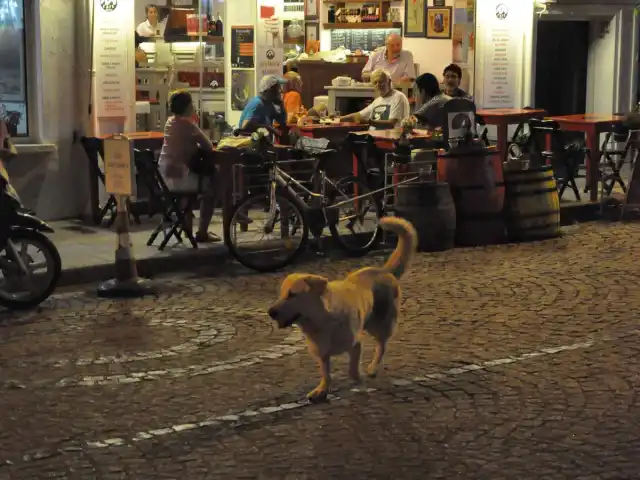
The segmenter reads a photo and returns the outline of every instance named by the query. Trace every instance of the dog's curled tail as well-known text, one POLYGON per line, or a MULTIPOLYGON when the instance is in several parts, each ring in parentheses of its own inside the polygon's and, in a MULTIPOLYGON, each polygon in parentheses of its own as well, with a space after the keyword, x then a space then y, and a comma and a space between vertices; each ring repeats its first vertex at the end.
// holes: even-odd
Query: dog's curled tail
POLYGON ((416 231, 411 223, 399 217, 388 217, 381 218, 380 225, 382 229, 395 233, 398 237, 398 241, 395 249, 383 267, 387 271, 399 279, 409 267, 417 250, 418 240, 418 236, 416 231))

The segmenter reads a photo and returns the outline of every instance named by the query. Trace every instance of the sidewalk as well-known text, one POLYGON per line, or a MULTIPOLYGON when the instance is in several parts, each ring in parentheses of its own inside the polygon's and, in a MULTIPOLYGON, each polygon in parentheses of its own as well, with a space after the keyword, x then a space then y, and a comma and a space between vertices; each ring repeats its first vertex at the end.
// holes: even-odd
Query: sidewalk
MULTIPOLYGON (((50 222, 56 233, 50 236, 58 249, 62 258, 63 270, 60 286, 65 286, 106 280, 113 277, 116 242, 115 226, 109 229, 99 226, 86 225, 78 220, 50 222)), ((161 233, 151 247, 146 245, 152 230, 156 227, 159 217, 150 220, 146 217, 142 217, 142 225, 131 224, 131 237, 139 275, 147 277, 153 277, 164 273, 193 270, 206 266, 227 267, 232 260, 222 242, 211 244, 201 244, 198 249, 193 249, 186 239, 184 244, 177 244, 174 237, 162 252, 157 247, 163 238, 161 233)), ((570 225, 577 222, 592 221, 598 217, 598 205, 584 203, 582 204, 572 203, 562 207, 562 225, 570 225)), ((222 237, 222 226, 220 216, 216 216, 211 224, 210 231, 222 237)))
MULTIPOLYGON (((114 225, 110 229, 100 226, 86 225, 78 220, 50 222, 55 231, 51 236, 62 257, 63 271, 60 286, 102 281, 113 277, 114 271, 114 261, 117 238, 114 225)), ((222 242, 211 244, 200 244, 198 249, 193 249, 185 237, 183 244, 176 243, 175 238, 171 239, 163 251, 158 250, 158 246, 164 237, 160 233, 153 246, 146 246, 151 233, 158 223, 159 216, 151 220, 142 216, 142 225, 131 224, 131 236, 134 254, 137 260, 138 273, 142 276, 151 276, 174 271, 187 270, 208 264, 225 263, 230 259, 226 248, 222 242)), ((210 231, 222 237, 222 228, 221 219, 218 215, 212 222, 210 231)))

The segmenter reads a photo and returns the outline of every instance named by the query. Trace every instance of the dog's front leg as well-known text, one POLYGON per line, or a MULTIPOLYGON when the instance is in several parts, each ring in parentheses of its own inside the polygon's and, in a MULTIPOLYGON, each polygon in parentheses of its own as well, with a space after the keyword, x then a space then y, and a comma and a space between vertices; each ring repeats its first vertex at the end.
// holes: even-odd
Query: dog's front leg
POLYGON ((359 371, 361 355, 362 348, 361 344, 358 340, 349 352, 349 378, 356 383, 360 382, 360 371, 359 371))
POLYGON ((330 372, 330 358, 331 357, 327 356, 322 358, 318 358, 318 363, 320 368, 321 378, 320 384, 313 390, 309 392, 307 396, 309 400, 313 402, 325 400, 329 391, 331 381, 330 372))

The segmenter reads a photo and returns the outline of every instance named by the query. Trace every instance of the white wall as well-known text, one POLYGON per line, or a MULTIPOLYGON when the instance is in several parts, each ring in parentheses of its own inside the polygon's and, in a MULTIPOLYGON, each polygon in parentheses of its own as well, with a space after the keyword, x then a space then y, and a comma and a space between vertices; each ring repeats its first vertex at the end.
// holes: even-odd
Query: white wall
POLYGON ((10 164, 8 168, 14 185, 26 205, 35 210, 43 219, 54 219, 77 216, 83 211, 87 198, 88 167, 84 156, 79 150, 78 144, 73 144, 73 133, 81 128, 80 112, 87 110, 80 107, 81 98, 89 92, 89 84, 82 72, 88 70, 88 65, 78 64, 76 56, 76 12, 80 0, 42 0, 33 3, 39 7, 28 21, 35 20, 29 26, 33 36, 28 52, 30 59, 37 63, 35 70, 30 71, 30 83, 36 87, 30 91, 29 101, 35 104, 36 118, 32 118, 31 125, 38 137, 32 140, 40 145, 19 146, 19 157, 10 164))
POLYGON ((587 85, 586 113, 596 113, 609 114, 614 112, 616 83, 615 78, 617 35, 617 20, 613 18, 609 21, 590 21, 589 26, 589 41, 587 85))

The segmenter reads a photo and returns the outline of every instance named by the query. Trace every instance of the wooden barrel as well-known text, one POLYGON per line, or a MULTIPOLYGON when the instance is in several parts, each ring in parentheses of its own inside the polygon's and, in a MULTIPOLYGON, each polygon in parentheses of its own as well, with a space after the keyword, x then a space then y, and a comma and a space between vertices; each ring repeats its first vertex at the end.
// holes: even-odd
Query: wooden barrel
POLYGON ((509 239, 515 241, 524 241, 558 237, 560 233, 560 202, 553 170, 550 165, 537 168, 526 170, 504 172, 505 184, 505 222, 509 239))
POLYGON ((438 155, 437 172, 438 181, 449 183, 456 210, 456 244, 462 246, 477 246, 503 243, 506 239, 503 217, 504 198, 505 194, 501 159, 495 147, 470 146, 472 147, 460 147, 448 152, 443 152, 438 155))
POLYGON ((417 231, 419 243, 418 247, 419 251, 442 251, 454 248, 456 224, 455 208, 448 183, 426 182, 418 182, 398 185, 397 200, 394 214, 411 222, 417 231))

